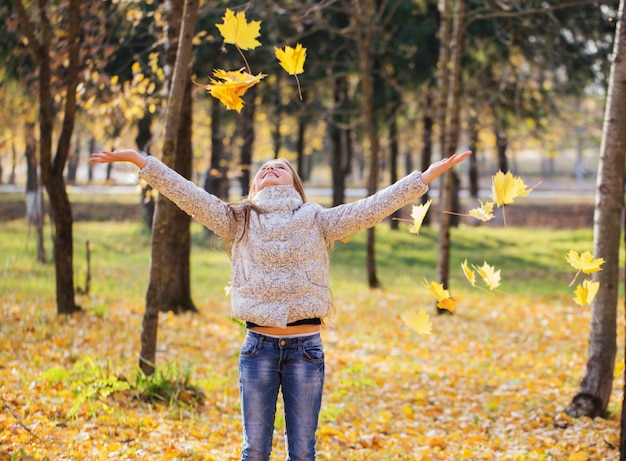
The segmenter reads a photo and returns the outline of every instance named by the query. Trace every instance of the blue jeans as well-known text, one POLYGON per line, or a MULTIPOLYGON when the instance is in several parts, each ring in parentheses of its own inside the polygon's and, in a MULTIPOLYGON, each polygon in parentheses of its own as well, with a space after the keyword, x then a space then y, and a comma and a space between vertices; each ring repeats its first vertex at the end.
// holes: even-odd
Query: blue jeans
POLYGON ((316 432, 321 404, 324 376, 324 354, 320 334, 298 338, 275 338, 248 331, 240 352, 239 372, 243 426, 243 442, 242 461, 269 461, 272 448, 272 442, 278 394, 281 389, 284 403, 285 433, 288 456, 287 461, 315 461, 316 432))

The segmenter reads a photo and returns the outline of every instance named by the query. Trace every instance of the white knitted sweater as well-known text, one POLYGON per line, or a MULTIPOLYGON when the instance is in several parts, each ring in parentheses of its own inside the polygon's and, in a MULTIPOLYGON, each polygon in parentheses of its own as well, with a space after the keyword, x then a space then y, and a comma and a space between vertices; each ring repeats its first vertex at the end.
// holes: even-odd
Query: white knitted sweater
POLYGON ((253 200, 262 213, 252 211, 246 235, 239 239, 244 224, 233 217, 228 204, 187 180, 155 158, 149 156, 146 166, 139 171, 141 177, 199 222, 214 232, 227 242, 232 242, 231 291, 232 310, 235 317, 258 325, 285 328, 287 323, 310 318, 323 318, 329 314, 331 303, 329 287, 329 258, 327 243, 340 239, 359 230, 373 226, 398 209, 423 195, 429 189, 422 181, 420 172, 414 172, 390 186, 362 200, 326 209, 315 202, 304 202, 293 186, 269 186, 257 193, 253 200))

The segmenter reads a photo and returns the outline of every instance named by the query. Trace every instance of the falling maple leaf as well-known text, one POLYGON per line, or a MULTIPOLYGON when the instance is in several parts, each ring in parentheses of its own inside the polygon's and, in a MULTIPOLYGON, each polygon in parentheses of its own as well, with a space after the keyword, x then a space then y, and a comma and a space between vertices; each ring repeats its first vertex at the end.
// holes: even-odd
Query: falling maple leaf
POLYGON ((236 14, 230 9, 227 8, 223 18, 224 24, 216 24, 223 38, 225 43, 234 45, 241 50, 245 50, 254 49, 262 44, 256 39, 260 34, 260 21, 255 21, 247 22, 245 12, 241 11, 236 14))
POLYGON ((300 84, 297 75, 302 73, 304 70, 304 63, 306 59, 306 49, 298 42, 295 48, 287 46, 283 49, 275 48, 275 55, 283 69, 295 77, 297 83, 300 100, 302 100, 302 96, 300 84))
POLYGON ((579 305, 583 307, 586 305, 590 305, 595 297, 600 287, 600 283, 588 280, 585 280, 576 287, 574 301, 579 305))
POLYGON ((499 206, 513 203, 515 198, 528 195, 530 191, 523 181, 520 177, 514 177, 510 171, 505 174, 501 171, 499 171, 492 178, 492 200, 499 206))
POLYGON ((432 202, 432 200, 428 200, 426 203, 412 206, 412 211, 410 216, 412 219, 412 225, 409 229, 410 233, 418 234, 424 219, 427 213, 432 202))
POLYGON ((489 202, 483 203, 479 200, 481 206, 473 209, 469 211, 469 216, 473 217, 482 221, 485 222, 489 221, 494 218, 493 210, 494 202, 489 202))
MULTIPOLYGON (((514 177, 510 171, 505 174, 502 171, 498 171, 492 178, 492 199, 498 207, 502 207, 507 204, 512 204, 515 198, 520 197, 527 196, 533 188, 529 189, 520 177, 514 177)), ((504 223, 506 228, 506 217, 503 210, 504 223)))
POLYGON ((243 101, 242 97, 249 88, 257 84, 265 76, 264 74, 252 75, 243 71, 226 71, 218 69, 213 72, 215 77, 208 85, 197 85, 208 90, 212 96, 219 100, 230 110, 242 111, 243 101))
POLYGON ((425 285, 431 293, 438 301, 437 307, 453 312, 455 311, 456 305, 454 301, 450 296, 449 290, 444 289, 443 284, 435 282, 429 282, 425 280, 425 285))
POLYGON ((465 259, 465 260, 462 264, 462 268, 465 276, 471 285, 475 287, 476 279, 476 275, 474 271, 469 268, 467 261, 467 259, 465 259))
POLYGON ((401 316, 404 323, 419 334, 424 335, 428 335, 432 333, 432 324, 429 320, 429 315, 425 312, 423 308, 421 308, 417 314, 413 311, 406 310, 401 316))
POLYGON ((567 255, 566 259, 568 263, 578 271, 569 286, 573 285, 576 279, 580 273, 590 274, 601 270, 600 266, 604 263, 604 259, 600 258, 594 259, 591 253, 587 251, 579 255, 576 251, 570 250, 567 255))
POLYGON ((245 63, 248 73, 252 73, 248 62, 242 50, 254 49, 262 44, 256 39, 260 34, 260 21, 252 21, 248 23, 244 12, 239 12, 235 15, 233 11, 227 8, 223 18, 224 24, 216 24, 224 40, 224 42, 235 46, 245 63))
POLYGON ((479 267, 475 266, 474 267, 484 282, 491 290, 495 290, 499 286, 501 281, 501 277, 500 270, 496 270, 495 267, 490 265, 486 262, 484 262, 483 266, 479 267))
POLYGON ((291 75, 295 75, 303 73, 304 69, 303 67, 306 59, 306 49, 299 42, 294 49, 293 47, 287 46, 283 49, 275 48, 275 55, 283 69, 291 75))

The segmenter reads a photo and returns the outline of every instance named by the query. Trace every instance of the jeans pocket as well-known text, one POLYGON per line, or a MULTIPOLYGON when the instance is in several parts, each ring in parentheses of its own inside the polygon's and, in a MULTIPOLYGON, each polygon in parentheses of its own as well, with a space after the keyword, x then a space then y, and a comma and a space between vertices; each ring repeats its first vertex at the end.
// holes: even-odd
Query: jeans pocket
POLYGON ((248 338, 247 337, 245 341, 241 347, 240 351, 240 355, 243 357, 249 357, 255 355, 257 351, 257 348, 258 342, 252 339, 248 338))
POLYGON ((324 351, 322 346, 311 346, 303 348, 303 353, 305 357, 309 360, 314 361, 324 361, 324 351))

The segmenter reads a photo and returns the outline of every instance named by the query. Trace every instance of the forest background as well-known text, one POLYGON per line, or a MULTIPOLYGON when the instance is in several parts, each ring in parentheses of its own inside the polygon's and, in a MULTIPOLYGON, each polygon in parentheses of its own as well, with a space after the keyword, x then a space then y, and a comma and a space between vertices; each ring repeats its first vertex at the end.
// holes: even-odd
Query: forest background
MULTIPOLYGON (((335 250, 336 261, 349 267, 365 253, 362 286, 356 288, 338 276, 336 298, 357 316, 344 318, 343 328, 367 311, 374 326, 384 321, 376 305, 410 306, 429 304, 421 280, 399 276, 422 264, 444 284, 464 295, 454 271, 465 255, 480 260, 494 229, 498 230, 493 258, 507 246, 519 260, 529 244, 520 232, 505 227, 504 216, 484 227, 465 218, 458 221, 441 210, 463 212, 490 194, 491 174, 511 170, 534 186, 534 212, 518 207, 525 220, 514 220, 516 204, 508 208, 509 226, 539 222, 554 228, 554 217, 564 212, 557 228, 569 227, 573 214, 590 231, 594 189, 604 135, 603 124, 619 1, 525 2, 420 1, 230 2, 22 2, 0 3, 3 18, 2 121, 0 180, 26 190, 26 195, 2 194, 2 211, 10 218, 3 241, 5 264, 3 346, 2 443, 9 458, 98 459, 110 456, 135 460, 168 449, 167 458, 236 459, 238 429, 231 343, 239 331, 227 318, 227 301, 219 297, 226 282, 210 274, 192 284, 191 248, 204 247, 189 221, 142 184, 143 219, 160 231, 151 238, 136 227, 122 230, 98 224, 96 228, 110 239, 101 245, 152 258, 136 265, 125 260, 126 276, 149 279, 132 289, 146 292, 143 324, 137 324, 138 292, 121 289, 122 276, 112 260, 107 266, 114 281, 105 300, 91 289, 91 271, 81 287, 74 271, 74 244, 86 245, 74 232, 74 208, 107 209, 99 220, 117 217, 103 201, 116 208, 127 199, 102 193, 123 190, 113 184, 136 184, 136 171, 120 167, 94 169, 85 162, 89 153, 101 148, 134 147, 158 156, 203 187, 226 200, 246 194, 251 169, 268 158, 283 156, 292 160, 315 198, 331 206, 375 190, 409 171, 466 146, 475 152, 471 162, 432 188, 439 210, 429 215, 423 237, 430 244, 431 258, 399 261, 414 243, 391 231, 369 231, 335 250), (261 20, 261 48, 245 54, 251 68, 268 76, 246 94, 242 112, 228 111, 194 82, 206 84, 214 69, 242 67, 241 54, 224 43, 216 28, 227 8, 244 11, 250 20, 261 20), (204 337, 218 340, 209 370, 200 371, 199 385, 190 385, 190 375, 171 363, 156 335, 159 311, 182 315, 164 317, 185 332, 206 333, 174 340, 201 349, 191 366, 205 366, 204 337), (273 48, 297 43, 307 47, 306 71, 300 75, 301 100, 294 81, 277 66, 273 48), (121 325, 133 325, 118 345, 140 353, 119 353, 109 338, 106 353, 75 350, 79 343, 97 341, 96 331, 121 331, 121 325), (46 241, 52 239, 54 268, 20 262, 30 252, 19 244, 32 235, 39 264, 48 260, 46 241), (142 403, 158 383, 175 410, 142 403), (141 357, 135 381, 127 378, 135 354, 141 357), (27 219, 6 214, 18 200, 27 219), (185 434, 164 444, 162 438, 180 429, 185 434), (216 308, 207 331, 205 306, 216 308), (392 284, 377 264, 404 283, 392 284), (468 229, 484 240, 463 240, 468 229), (210 405, 195 406, 208 390, 210 405), (187 45, 189 66, 179 64, 187 45), (212 291, 197 290, 209 278, 212 291), (387 244, 395 247, 395 256, 384 253, 387 244), (37 280, 33 286, 21 285, 24 278, 37 280), (47 212, 53 232, 46 236, 47 212), (142 328, 140 344, 131 336, 142 328), (66 439, 59 451, 51 446, 66 439)), ((497 371, 503 382, 484 382, 475 375, 491 369, 482 361, 473 367, 471 392, 481 402, 470 410, 474 422, 448 437, 458 414, 445 419, 446 404, 436 405, 440 395, 421 394, 423 386, 449 387, 456 363, 441 356, 446 350, 432 341, 428 348, 398 323, 381 332, 368 351, 368 337, 338 327, 328 332, 328 344, 347 351, 330 364, 335 385, 321 431, 326 459, 611 459, 617 455, 615 390, 620 388, 623 367, 612 351, 600 361, 612 376, 590 420, 573 420, 564 410, 583 371, 581 344, 598 319, 561 307, 570 300, 550 274, 564 272, 547 264, 545 271, 516 267, 512 272, 519 279, 542 280, 532 288, 541 298, 520 296, 505 303, 524 307, 507 316, 493 315, 493 299, 466 294, 474 315, 509 332, 484 355, 489 361, 511 346, 515 366, 536 360, 539 354, 511 330, 525 310, 557 313, 540 320, 548 333, 573 337, 546 369, 571 368, 567 375, 535 385, 518 375, 497 371), (393 359, 386 369, 381 361, 402 351, 444 367, 419 377, 426 367, 393 359), (386 391, 390 398, 360 417, 357 407, 386 391), (535 389, 533 403, 512 409, 504 403, 535 389), (508 421, 502 428, 479 423, 488 413, 491 423, 508 421), (563 316, 576 325, 564 330, 557 327, 563 316), (402 338, 380 351, 375 344, 389 342, 389 336, 402 338), (569 394, 547 403, 560 388, 569 394), (393 377, 400 387, 389 387, 384 377, 393 377), (440 429, 426 429, 433 422, 442 421, 440 429), (417 413, 426 406, 426 421, 417 413), (569 430, 566 442, 557 434, 569 430)), ((436 324, 451 337, 463 338, 455 352, 475 350, 489 324, 478 329, 437 318, 436 324)), ((592 249, 592 233, 572 234, 571 247, 546 248, 541 242, 556 237, 533 229, 534 242, 555 260, 560 251, 592 249)), ((224 259, 206 264, 227 273, 224 259)), ((403 232, 403 223, 391 219, 389 227, 403 232)))

